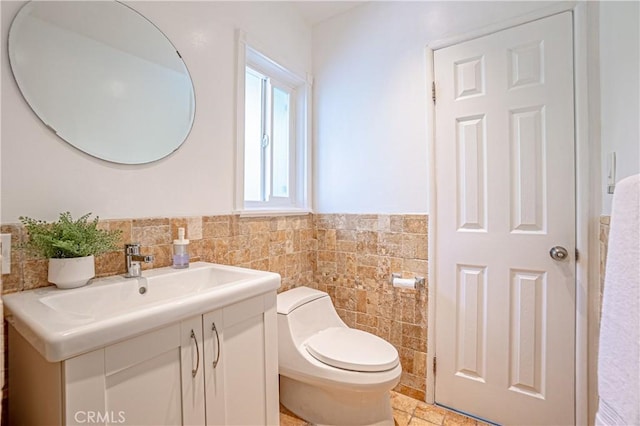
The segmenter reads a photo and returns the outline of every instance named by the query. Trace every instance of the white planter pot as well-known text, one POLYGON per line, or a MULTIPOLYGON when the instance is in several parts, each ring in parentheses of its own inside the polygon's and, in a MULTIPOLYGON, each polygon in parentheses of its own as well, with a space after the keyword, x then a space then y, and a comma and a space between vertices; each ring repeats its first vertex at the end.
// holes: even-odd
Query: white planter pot
POLYGON ((62 259, 54 258, 49 259, 48 276, 48 281, 60 288, 67 289, 79 287, 87 284, 89 280, 95 276, 95 260, 93 255, 77 258, 66 258, 62 259))

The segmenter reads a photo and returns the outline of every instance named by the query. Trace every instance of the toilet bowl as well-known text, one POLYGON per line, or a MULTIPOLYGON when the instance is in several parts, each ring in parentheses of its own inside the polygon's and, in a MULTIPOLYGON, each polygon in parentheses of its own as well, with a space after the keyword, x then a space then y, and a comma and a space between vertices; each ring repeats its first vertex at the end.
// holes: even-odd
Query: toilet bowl
POLYGON ((327 293, 306 287, 300 287, 281 293, 277 297, 279 366, 280 382, 280 402, 288 409, 308 422, 319 425, 394 425, 389 392, 399 381, 402 371, 397 351, 390 343, 370 333, 350 328, 340 319, 327 293))

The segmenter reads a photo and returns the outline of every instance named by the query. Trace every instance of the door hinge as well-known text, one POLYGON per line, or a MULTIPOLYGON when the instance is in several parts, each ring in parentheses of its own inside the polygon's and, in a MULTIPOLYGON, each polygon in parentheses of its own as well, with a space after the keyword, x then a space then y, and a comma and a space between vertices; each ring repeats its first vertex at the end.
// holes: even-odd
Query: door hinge
POLYGON ((579 258, 579 252, 577 248, 575 250, 575 261, 578 262, 579 258))
POLYGON ((436 87, 435 82, 432 82, 432 98, 434 105, 436 102, 436 87))
POLYGON ((435 376, 436 372, 436 365, 437 367, 436 357, 434 357, 433 360, 433 373, 435 376))

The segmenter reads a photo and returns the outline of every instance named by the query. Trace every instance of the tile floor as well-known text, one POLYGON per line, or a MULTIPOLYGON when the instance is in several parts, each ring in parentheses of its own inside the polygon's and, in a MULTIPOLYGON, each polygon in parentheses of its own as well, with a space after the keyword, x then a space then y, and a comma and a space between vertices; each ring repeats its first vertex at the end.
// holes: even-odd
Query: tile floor
MULTIPOLYGON (((429 404, 417 400, 393 391, 391 391, 391 401, 393 409, 395 426, 485 426, 486 424, 445 409, 429 404)), ((310 424, 301 419, 280 404, 280 426, 309 426, 310 424)))

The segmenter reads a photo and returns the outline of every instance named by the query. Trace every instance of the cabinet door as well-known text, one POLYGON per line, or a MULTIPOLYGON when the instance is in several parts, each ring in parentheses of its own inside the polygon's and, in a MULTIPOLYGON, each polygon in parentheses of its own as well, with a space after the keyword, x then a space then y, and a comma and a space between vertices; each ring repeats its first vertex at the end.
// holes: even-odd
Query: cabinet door
POLYGON ((275 295, 255 297, 207 314, 203 315, 203 327, 205 334, 205 370, 207 425, 253 425, 278 424, 277 351, 275 295))
POLYGON ((200 426, 205 424, 205 397, 203 368, 204 368, 203 346, 202 315, 198 316, 182 321, 180 328, 181 330, 182 390, 183 425, 196 425, 200 426))
POLYGON ((176 324, 68 360, 63 363, 63 370, 65 386, 65 424, 71 425, 92 423, 98 424, 163 425, 178 425, 182 423, 181 394, 181 372, 180 327, 176 324))

